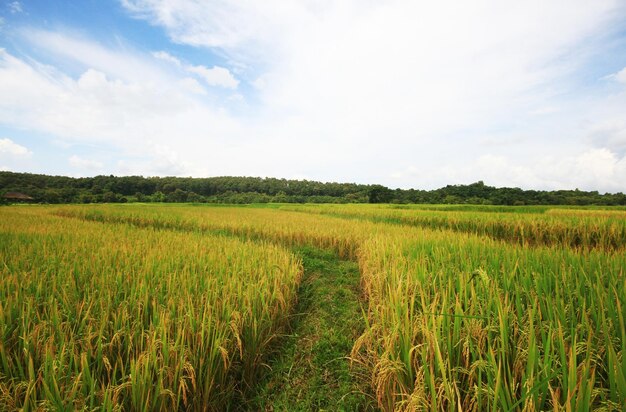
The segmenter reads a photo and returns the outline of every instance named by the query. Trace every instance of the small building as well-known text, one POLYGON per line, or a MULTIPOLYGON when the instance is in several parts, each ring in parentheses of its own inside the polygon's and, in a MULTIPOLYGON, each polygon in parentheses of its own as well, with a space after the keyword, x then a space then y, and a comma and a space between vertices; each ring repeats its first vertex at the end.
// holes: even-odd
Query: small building
POLYGON ((9 202, 30 202, 35 200, 31 197, 25 194, 17 192, 8 192, 3 195, 4 199, 9 202))

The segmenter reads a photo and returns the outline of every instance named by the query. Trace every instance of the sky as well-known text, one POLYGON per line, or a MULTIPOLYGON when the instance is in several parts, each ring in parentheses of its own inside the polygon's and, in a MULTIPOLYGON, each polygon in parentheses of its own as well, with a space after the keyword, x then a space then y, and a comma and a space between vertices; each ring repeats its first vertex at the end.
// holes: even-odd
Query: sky
POLYGON ((626 2, 622 0, 474 0, 470 1, 428 0, 80 0, 0 0, 0 170, 73 176, 116 175, 171 176, 252 176, 380 184, 390 187, 429 189, 484 180, 487 185, 546 190, 571 189, 626 192, 626 2))

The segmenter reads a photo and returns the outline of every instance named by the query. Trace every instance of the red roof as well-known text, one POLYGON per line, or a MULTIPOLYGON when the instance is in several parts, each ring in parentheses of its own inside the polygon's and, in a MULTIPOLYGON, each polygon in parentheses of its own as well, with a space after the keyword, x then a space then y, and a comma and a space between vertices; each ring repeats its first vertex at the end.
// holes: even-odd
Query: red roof
POLYGON ((3 197, 6 199, 13 200, 34 200, 33 198, 25 194, 17 192, 6 192, 3 197))

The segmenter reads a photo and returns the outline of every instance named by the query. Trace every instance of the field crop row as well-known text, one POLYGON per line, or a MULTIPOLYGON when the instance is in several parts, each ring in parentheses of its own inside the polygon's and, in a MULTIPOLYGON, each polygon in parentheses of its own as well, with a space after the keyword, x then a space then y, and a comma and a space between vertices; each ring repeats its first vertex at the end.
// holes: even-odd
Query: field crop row
POLYGON ((380 238, 363 244, 360 255, 361 274, 368 291, 370 327, 355 346, 355 355, 361 352, 373 372, 373 383, 380 404, 384 409, 431 410, 586 410, 603 407, 609 410, 622 410, 626 396, 626 364, 623 359, 625 338, 624 317, 626 260, 623 255, 610 255, 595 251, 580 253, 561 248, 525 248, 499 244, 489 239, 470 236, 451 236, 445 233, 425 233, 422 238, 408 239, 380 238))
POLYGON ((54 410, 102 409, 146 410, 209 409, 220 410, 229 404, 238 392, 253 382, 268 346, 286 323, 301 272, 300 263, 289 253, 280 247, 209 235, 111 225, 59 218, 40 208, 2 208, 0 226, 0 410, 44 408, 54 410))
MULTIPOLYGON (((625 318, 626 291, 623 223, 620 212, 574 212, 525 215, 471 212, 454 212, 443 225, 415 224, 409 219, 445 219, 446 212, 395 209, 407 222, 388 223, 390 208, 355 206, 346 207, 314 206, 297 207, 310 212, 270 209, 173 206, 126 206, 53 207, 45 210, 69 222, 97 221, 104 228, 118 227, 129 233, 137 231, 200 241, 216 232, 288 246, 309 244, 337 251, 340 255, 358 261, 364 298, 366 330, 353 346, 352 359, 366 366, 370 373, 370 387, 379 407, 384 410, 588 410, 592 409, 621 410, 626 406, 626 340, 625 318), (537 237, 559 241, 518 241, 516 231, 493 232, 508 227, 534 228, 537 237), (445 226, 454 220, 481 230, 445 226), (594 230, 598 237, 591 238, 587 231, 594 230), (572 244, 575 233, 583 235, 572 244)), ((282 278, 275 273, 273 288, 286 280, 293 282, 282 286, 292 291, 298 275, 282 278)), ((183 296, 191 285, 180 285, 183 296)), ((102 266, 117 267, 115 262, 105 262, 102 266)), ((16 224, 7 224, 7 232, 16 224)))
POLYGON ((386 205, 380 206, 358 205, 291 205, 283 206, 284 210, 297 211, 357 219, 364 219, 376 222, 408 225, 430 229, 442 229, 475 234, 524 246, 561 246, 577 250, 594 249, 609 251, 623 251, 626 246, 626 210, 560 209, 538 209, 541 213, 520 213, 485 211, 467 211, 408 208, 400 208, 386 205))

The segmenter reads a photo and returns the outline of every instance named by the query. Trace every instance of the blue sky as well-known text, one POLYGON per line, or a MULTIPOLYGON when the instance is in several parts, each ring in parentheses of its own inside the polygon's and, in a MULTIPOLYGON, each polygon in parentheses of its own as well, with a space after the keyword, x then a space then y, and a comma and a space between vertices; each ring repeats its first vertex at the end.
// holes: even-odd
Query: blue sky
POLYGON ((614 192, 626 189, 626 3, 617 0, 441 1, 240 1, 213 0, 27 1, 0 0, 0 170, 81 176, 100 174, 202 176, 241 175, 384 184, 393 187, 431 188, 480 180, 492 185, 542 189, 576 188, 614 192))

